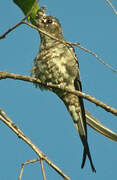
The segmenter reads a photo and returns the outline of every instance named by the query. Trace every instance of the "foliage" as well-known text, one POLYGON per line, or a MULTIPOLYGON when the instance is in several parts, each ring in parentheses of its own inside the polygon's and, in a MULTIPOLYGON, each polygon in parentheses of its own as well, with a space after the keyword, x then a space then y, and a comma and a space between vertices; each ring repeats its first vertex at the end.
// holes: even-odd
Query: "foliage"
POLYGON ((39 8, 38 2, 35 0, 13 0, 14 3, 23 11, 24 15, 26 15, 31 11, 32 11, 30 16, 28 17, 28 21, 31 21, 32 24, 34 24, 34 18, 36 14, 36 13, 39 8))

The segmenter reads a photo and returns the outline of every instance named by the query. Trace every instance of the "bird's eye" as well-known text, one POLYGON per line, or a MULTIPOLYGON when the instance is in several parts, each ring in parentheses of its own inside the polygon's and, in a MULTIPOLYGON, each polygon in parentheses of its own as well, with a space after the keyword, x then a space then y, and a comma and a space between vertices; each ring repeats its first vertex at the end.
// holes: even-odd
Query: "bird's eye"
POLYGON ((46 18, 44 20, 43 18, 43 23, 46 24, 51 24, 52 23, 52 19, 46 18))
POLYGON ((51 19, 47 19, 47 22, 45 22, 49 24, 53 22, 52 21, 51 19))

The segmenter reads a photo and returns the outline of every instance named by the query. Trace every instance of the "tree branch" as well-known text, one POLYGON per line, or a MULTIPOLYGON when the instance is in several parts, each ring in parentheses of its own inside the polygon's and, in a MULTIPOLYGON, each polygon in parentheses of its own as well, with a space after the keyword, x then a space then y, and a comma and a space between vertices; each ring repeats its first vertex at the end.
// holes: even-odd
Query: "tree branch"
MULTIPOLYGON (((109 69, 115 73, 117 73, 117 70, 116 70, 111 66, 103 61, 100 57, 93 52, 82 46, 78 43, 74 43, 65 41, 62 41, 54 37, 46 32, 42 30, 38 27, 34 25, 27 22, 25 22, 25 21, 31 13, 30 11, 27 16, 22 19, 21 21, 11 28, 6 32, 2 35, 0 36, 0 40, 1 39, 5 38, 8 33, 9 33, 17 27, 22 24, 25 24, 36 30, 41 32, 49 37, 62 43, 66 45, 67 47, 67 44, 72 46, 76 46, 88 53, 94 56, 95 58, 109 69)), ((75 59, 77 58, 75 57, 74 57, 75 59)))
POLYGON ((12 31, 18 27, 20 25, 24 23, 22 22, 26 22, 25 21, 29 16, 30 15, 32 10, 27 14, 29 15, 26 16, 20 21, 15 25, 7 30, 7 31, 0 36, 0 39, 2 39, 6 37, 6 35, 7 35, 12 31))
POLYGON ((103 61, 98 55, 86 48, 82 46, 78 43, 72 43, 70 42, 68 43, 74 46, 76 46, 88 53, 92 55, 100 62, 104 65, 109 69, 115 73, 117 73, 117 70, 116 70, 111 66, 103 61))
POLYGON ((23 19, 18 22, 17 24, 10 28, 4 33, 0 36, 0 39, 2 39, 6 37, 6 35, 7 35, 16 28, 20 25, 24 23, 25 21, 31 14, 35 8, 37 2, 38 4, 39 0, 37 0, 34 5, 23 19))
POLYGON ((18 180, 21 180, 24 169, 24 166, 29 164, 34 163, 41 160, 39 159, 41 158, 37 158, 32 160, 27 160, 26 162, 22 163, 19 177, 18 176, 18 180))
POLYGON ((112 9, 115 14, 116 15, 117 15, 117 11, 110 1, 109 0, 105 0, 106 2, 112 9))
MULTIPOLYGON (((111 66, 103 61, 100 57, 93 52, 86 48, 82 46, 78 43, 76 43, 65 41, 60 40, 54 37, 50 34, 49 34, 46 32, 42 30, 38 27, 34 25, 28 23, 24 21, 23 22, 23 23, 40 32, 55 40, 60 42, 66 45, 66 46, 69 45, 78 47, 88 53, 92 55, 100 62, 104 65, 109 69, 115 73, 117 73, 117 70, 116 70, 111 66)), ((74 58, 77 60, 75 56, 74 58)))
POLYGON ((40 159, 41 168, 43 177, 43 180, 46 180, 46 176, 43 163, 43 159, 40 159))
MULTIPOLYGON (((57 172, 66 180, 70 180, 70 179, 67 175, 62 172, 63 171, 59 169, 46 155, 41 151, 40 150, 29 138, 25 136, 23 132, 20 130, 18 126, 14 124, 10 118, 1 110, 0 111, 0 118, 13 132, 20 138, 30 146, 34 151, 41 159, 45 160, 45 162, 49 165, 57 172)), ((22 172, 23 174, 23 171, 22 172)))
POLYGON ((6 78, 13 79, 22 80, 24 81, 36 83, 43 85, 46 87, 51 88, 57 88, 67 92, 72 93, 85 99, 97 105, 98 106, 102 107, 104 109, 108 112, 110 112, 115 115, 117 116, 117 109, 114 108, 100 101, 92 96, 86 94, 82 92, 74 90, 74 91, 66 87, 63 87, 63 86, 50 83, 46 84, 41 83, 40 79, 34 78, 33 77, 24 75, 11 73, 7 72, 0 72, 0 79, 8 79, 6 78))

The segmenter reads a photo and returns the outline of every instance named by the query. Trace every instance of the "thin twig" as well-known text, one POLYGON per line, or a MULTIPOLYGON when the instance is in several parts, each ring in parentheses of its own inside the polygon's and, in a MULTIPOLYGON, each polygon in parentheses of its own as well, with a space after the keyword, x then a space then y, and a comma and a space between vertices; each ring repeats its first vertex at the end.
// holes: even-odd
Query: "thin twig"
POLYGON ((21 180, 23 173, 24 168, 24 164, 22 164, 20 174, 18 178, 18 180, 21 180))
POLYGON ((40 158, 38 158, 31 160, 27 160, 26 162, 22 163, 21 168, 20 174, 18 178, 18 180, 21 180, 24 168, 25 165, 30 164, 35 162, 40 161, 40 158))
MULTIPOLYGON (((91 113, 90 115, 87 111, 86 114, 87 124, 91 126, 92 128, 100 133, 105 136, 111 139, 112 140, 117 141, 117 134, 113 132, 103 125, 93 117, 91 119, 91 113)), ((34 83, 32 82, 36 83, 41 84, 41 81, 39 79, 33 78, 29 76, 22 75, 16 74, 5 72, 0 72, 0 79, 5 79, 7 78, 21 80, 30 82, 34 83)), ((117 110, 115 108, 113 114, 115 114, 115 115, 117 114, 117 110), (116 114, 115 113, 116 111, 116 114)), ((77 91, 78 94, 76 95, 82 95, 82 92, 77 91)), ((113 108, 112 110, 110 106, 110 111, 113 110, 113 108)), ((84 97, 83 95, 82 97, 84 97)))
POLYGON ((85 99, 97 105, 98 106, 102 107, 104 109, 108 112, 110 112, 115 115, 117 116, 117 109, 114 108, 100 101, 92 96, 86 94, 82 92, 74 90, 74 91, 66 87, 62 87, 61 85, 52 84, 52 83, 45 84, 41 83, 40 79, 34 78, 30 76, 23 75, 17 74, 6 72, 0 72, 0 79, 4 79, 8 78, 13 79, 21 80, 40 84, 42 85, 42 84, 47 87, 53 88, 57 88, 67 92, 72 93, 85 99))
MULTIPOLYGON (((0 40, 1 39, 5 38, 7 34, 8 34, 20 25, 24 23, 22 22, 26 22, 25 21, 31 14, 35 7, 35 5, 34 5, 24 18, 21 20, 19 21, 21 22, 19 22, 15 25, 7 30, 5 33, 0 36, 0 40)), ((37 4, 39 1, 40 0, 37 0, 37 4)), ((36 2, 35 3, 36 5, 36 2)))
POLYGON ((73 43, 69 42, 70 44, 78 47, 88 53, 92 55, 97 59, 104 65, 109 69, 115 73, 117 73, 117 70, 116 70, 111 66, 103 61, 100 57, 93 52, 86 48, 82 46, 78 43, 73 43))
MULTIPOLYGON (((6 32, 2 35, 0 36, 0 40, 1 39, 5 38, 8 33, 9 33, 17 27, 22 24, 26 24, 27 25, 34 29, 36 29, 36 30, 41 32, 51 38, 62 43, 66 45, 68 44, 71 45, 76 46, 85 51, 86 52, 87 52, 92 55, 96 58, 103 64, 115 73, 117 73, 117 70, 116 70, 111 66, 103 61, 101 58, 91 51, 85 48, 78 43, 74 43, 65 41, 62 41, 54 37, 46 32, 42 30, 38 27, 32 24, 30 24, 26 22, 25 21, 32 11, 31 9, 31 12, 24 18, 18 23, 14 26, 11 28, 6 32)), ((75 59, 77 58, 75 57, 74 57, 75 59)))
POLYGON ((113 12, 117 15, 117 11, 113 5, 109 0, 105 0, 108 5, 112 8, 113 12))
MULTIPOLYGON (((70 179, 66 174, 62 172, 63 171, 59 169, 48 157, 37 147, 36 146, 29 138, 25 136, 23 132, 20 130, 18 126, 14 124, 8 116, 1 110, 0 111, 0 118, 13 132, 20 138, 28 144, 41 159, 45 160, 45 162, 49 165, 65 179, 67 180, 71 180, 70 179)), ((23 171, 22 172, 23 174, 23 171)))
MULTIPOLYGON (((55 37, 54 37, 50 34, 49 34, 38 27, 34 25, 28 23, 24 21, 23 23, 31 27, 32 28, 37 30, 38 31, 39 31, 44 34, 51 38, 64 44, 67 45, 67 44, 72 46, 76 46, 88 53, 92 55, 97 59, 100 61, 98 62, 100 62, 104 65, 109 69, 115 73, 117 73, 117 70, 116 70, 111 66, 103 61, 100 57, 93 52, 82 46, 78 43, 75 43, 61 40, 55 37)), ((75 59, 77 58, 75 57, 74 57, 75 59)))
POLYGON ((22 19, 21 21, 11 28, 7 29, 9 30, 7 31, 3 34, 0 36, 0 39, 2 39, 6 37, 6 35, 12 31, 17 27, 22 24, 22 21, 26 18, 22 19))
POLYGON ((44 171, 43 159, 40 159, 41 168, 43 177, 43 180, 46 180, 45 169, 44 171))
POLYGON ((58 88, 62 90, 67 92, 72 93, 85 99, 97 105, 98 106, 99 106, 106 110, 106 111, 111 113, 117 116, 117 109, 114 108, 104 103, 97 99, 92 96, 86 94, 80 91, 72 90, 70 88, 66 87, 62 87, 61 85, 57 85, 50 83, 49 84, 48 82, 47 87, 54 88, 58 88))

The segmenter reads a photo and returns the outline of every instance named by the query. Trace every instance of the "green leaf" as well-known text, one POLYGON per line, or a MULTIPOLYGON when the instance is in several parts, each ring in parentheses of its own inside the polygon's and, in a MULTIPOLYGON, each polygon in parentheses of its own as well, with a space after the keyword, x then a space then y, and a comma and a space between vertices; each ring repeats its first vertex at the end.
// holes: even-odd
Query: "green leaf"
POLYGON ((29 18, 28 17, 28 22, 30 20, 33 25, 34 23, 34 18, 37 12, 37 11, 39 8, 38 2, 35 0, 13 0, 14 3, 23 11, 24 15, 27 15, 30 11, 32 8, 32 12, 29 18))

